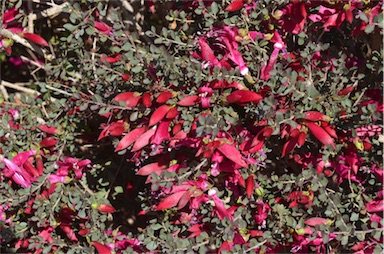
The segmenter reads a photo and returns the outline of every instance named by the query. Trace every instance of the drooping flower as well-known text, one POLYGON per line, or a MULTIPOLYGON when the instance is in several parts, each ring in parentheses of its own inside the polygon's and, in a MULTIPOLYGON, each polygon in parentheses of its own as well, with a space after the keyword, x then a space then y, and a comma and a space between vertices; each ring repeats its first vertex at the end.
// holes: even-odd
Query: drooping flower
POLYGON ((217 215, 220 219, 225 219, 223 218, 227 217, 230 219, 232 219, 232 217, 230 213, 225 207, 223 201, 218 197, 216 193, 217 193, 216 190, 212 189, 211 188, 208 192, 208 194, 214 202, 215 205, 214 210, 217 215))
POLYGON ((272 70, 275 65, 276 61, 277 63, 277 58, 281 50, 285 50, 286 46, 282 39, 277 31, 276 30, 271 40, 271 42, 274 42, 273 49, 271 56, 269 59, 268 64, 263 66, 261 69, 261 73, 260 78, 266 80, 270 79, 271 75, 270 76, 270 71, 272 70))

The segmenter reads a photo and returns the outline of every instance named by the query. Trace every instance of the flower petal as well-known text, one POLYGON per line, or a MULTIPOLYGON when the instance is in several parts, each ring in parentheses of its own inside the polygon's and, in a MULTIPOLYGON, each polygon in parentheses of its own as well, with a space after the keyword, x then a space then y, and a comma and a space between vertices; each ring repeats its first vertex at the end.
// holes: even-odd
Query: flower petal
POLYGON ((146 131, 146 127, 143 126, 135 129, 130 132, 123 137, 118 144, 115 150, 115 152, 122 150, 126 148, 132 144, 146 131))

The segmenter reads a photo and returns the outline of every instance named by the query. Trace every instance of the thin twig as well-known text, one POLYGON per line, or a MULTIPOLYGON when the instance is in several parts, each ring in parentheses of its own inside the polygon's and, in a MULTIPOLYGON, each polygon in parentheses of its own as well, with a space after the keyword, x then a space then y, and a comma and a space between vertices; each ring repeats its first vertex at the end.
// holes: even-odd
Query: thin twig
POLYGON ((321 182, 319 182, 319 185, 324 188, 324 192, 330 202, 334 208, 337 214, 339 215, 344 227, 347 229, 348 227, 343 218, 337 206, 334 202, 332 198, 329 195, 327 189, 323 186, 321 182))
POLYGON ((258 248, 265 244, 267 241, 268 240, 265 240, 248 249, 243 252, 246 253, 258 248))
POLYGON ((118 174, 120 171, 121 170, 124 159, 124 158, 123 156, 120 162, 119 167, 118 167, 114 176, 111 182, 110 182, 108 191, 106 193, 104 198, 107 199, 109 195, 113 185, 115 182, 117 178, 118 174))
POLYGON ((1 85, 6 87, 14 89, 33 96, 37 96, 41 94, 40 93, 32 89, 24 87, 19 86, 14 83, 12 83, 2 80, 1 83, 1 85))
POLYGON ((20 56, 21 59, 26 62, 36 66, 37 67, 39 68, 37 69, 42 69, 45 67, 39 63, 24 56, 20 56))
POLYGON ((134 10, 131 4, 127 2, 129 1, 126 0, 121 0, 122 5, 125 9, 126 10, 131 13, 134 13, 134 10))
POLYGON ((93 46, 91 56, 91 62, 95 80, 99 80, 98 79, 95 63, 95 57, 97 42, 97 38, 95 37, 93 41, 93 46))
POLYGON ((34 33, 34 22, 35 18, 33 16, 33 4, 32 0, 28 0, 28 13, 29 11, 28 18, 28 32, 30 33, 34 33))
POLYGON ((49 85, 46 85, 46 88, 53 91, 58 92, 58 93, 66 95, 70 97, 73 97, 73 94, 67 92, 61 89, 56 88, 49 85))
POLYGON ((373 228, 375 229, 362 230, 350 232, 345 231, 335 232, 331 232, 331 234, 335 234, 337 235, 341 234, 345 235, 349 235, 354 234, 352 235, 358 234, 362 234, 371 233, 377 231, 384 231, 384 228, 373 228))
MULTIPOLYGON (((206 240, 192 247, 192 250, 198 250, 199 247, 205 245, 209 244, 209 240, 206 240)), ((179 248, 177 249, 173 250, 175 251, 185 251, 189 249, 187 248, 179 248)))
POLYGON ((351 170, 349 170, 348 173, 348 180, 350 189, 352 194, 354 194, 354 191, 352 186, 351 177, 351 170))
POLYGON ((94 196, 94 192, 81 180, 79 180, 79 182, 84 189, 92 196, 94 196))
POLYGON ((8 93, 6 89, 2 83, 0 85, 0 90, 3 96, 4 100, 8 101, 9 97, 8 93))
POLYGON ((70 7, 70 3, 66 2, 60 5, 55 5, 51 7, 36 14, 32 14, 31 18, 32 18, 35 20, 43 18, 53 18, 55 17, 64 11, 65 8, 70 7))
POLYGON ((352 107, 358 106, 357 105, 360 101, 364 94, 367 89, 368 88, 364 88, 361 93, 357 100, 355 102, 352 107))

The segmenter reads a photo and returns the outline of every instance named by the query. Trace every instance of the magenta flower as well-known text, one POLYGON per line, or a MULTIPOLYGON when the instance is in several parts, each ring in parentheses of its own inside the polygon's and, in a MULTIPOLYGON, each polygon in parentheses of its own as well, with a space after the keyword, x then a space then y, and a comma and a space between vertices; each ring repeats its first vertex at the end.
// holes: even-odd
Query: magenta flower
MULTIPOLYGON (((243 75, 247 75, 249 70, 245 64, 241 54, 237 49, 239 44, 236 42, 236 38, 238 38, 237 32, 237 28, 232 29, 228 26, 223 27, 215 28, 211 31, 209 31, 206 35, 207 38, 211 38, 215 40, 213 44, 215 47, 215 49, 224 50, 225 52, 224 56, 219 60, 216 56, 213 49, 209 45, 205 38, 200 38, 199 42, 201 50, 201 55, 194 53, 192 55, 197 58, 204 60, 203 64, 203 68, 210 66, 211 68, 216 67, 222 68, 231 69, 230 65, 227 61, 228 58, 235 64, 239 67, 240 73, 243 75), (224 44, 221 43, 224 42, 224 44)), ((260 34, 258 33, 252 35, 257 36, 260 34)))
POLYGON ((39 236, 42 237, 43 241, 45 242, 52 243, 53 241, 53 239, 51 235, 54 230, 50 225, 49 227, 43 230, 39 233, 39 236))
POLYGON ((282 50, 284 46, 282 43, 278 42, 277 41, 274 45, 274 49, 267 65, 262 67, 261 71, 261 75, 260 78, 266 80, 268 80, 270 77, 270 72, 273 68, 277 60, 278 55, 280 51, 281 50, 282 50))
POLYGON ((269 211, 271 210, 270 206, 266 203, 260 201, 258 202, 257 203, 257 214, 253 217, 257 225, 262 225, 267 218, 268 216, 269 211))
POLYGON ((75 158, 68 157, 63 161, 59 161, 57 164, 58 169, 57 171, 57 175, 62 176, 67 176, 69 173, 69 171, 73 171, 75 174, 76 178, 80 179, 82 177, 84 168, 88 166, 91 162, 91 161, 87 159, 85 160, 81 160, 81 161, 75 158))
POLYGON ((35 151, 31 149, 30 151, 20 153, 17 155, 11 160, 10 160, 6 158, 2 158, 1 161, 5 164, 5 168, 3 170, 4 175, 7 177, 12 178, 13 181, 18 184, 25 188, 30 186, 33 179, 32 180, 33 177, 26 171, 22 165, 26 162, 29 157, 36 154, 36 151, 35 151))
POLYGON ((67 183, 72 179, 67 176, 63 175, 50 174, 48 178, 48 179, 50 183, 50 184, 59 183, 57 182, 67 183))
POLYGON ((216 191, 217 190, 212 189, 208 191, 208 195, 211 197, 214 202, 215 206, 215 208, 214 208, 216 213, 220 219, 224 219, 224 217, 229 217, 227 218, 232 219, 232 217, 231 215, 225 207, 223 201, 217 196, 216 191))
MULTIPOLYGON (((1 221, 7 224, 11 225, 13 224, 12 220, 8 218, 9 219, 7 219, 5 211, 9 209, 10 205, 8 204, 4 205, 0 205, 0 221, 1 221)), ((1 239, 0 242, 1 244, 1 239)))
POLYGON ((248 74, 249 70, 247 66, 246 66, 242 57, 242 56, 238 50, 233 47, 233 45, 229 42, 227 38, 222 38, 227 47, 227 49, 229 52, 227 56, 230 59, 236 64, 237 64, 240 70, 241 75, 245 76, 246 75, 248 74))
POLYGON ((198 89, 199 95, 201 98, 201 103, 203 108, 209 108, 210 106, 210 99, 213 93, 213 92, 212 88, 206 87, 208 86, 203 86, 198 89))

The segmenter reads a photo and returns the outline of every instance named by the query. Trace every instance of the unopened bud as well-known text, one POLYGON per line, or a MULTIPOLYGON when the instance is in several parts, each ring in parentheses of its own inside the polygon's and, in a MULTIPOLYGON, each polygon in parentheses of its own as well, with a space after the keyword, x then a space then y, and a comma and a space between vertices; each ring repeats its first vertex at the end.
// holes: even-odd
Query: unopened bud
POLYGON ((238 34, 243 37, 247 35, 248 35, 248 31, 245 29, 242 28, 238 30, 238 34))
POLYGON ((276 18, 274 19, 279 20, 283 14, 283 11, 279 10, 277 10, 272 14, 273 18, 276 18))
POLYGON ((259 186, 260 187, 256 188, 255 193, 258 195, 256 196, 262 197, 264 194, 264 189, 263 188, 259 186))
POLYGON ((176 29, 177 25, 176 21, 173 21, 171 25, 171 29, 174 30, 176 29))

